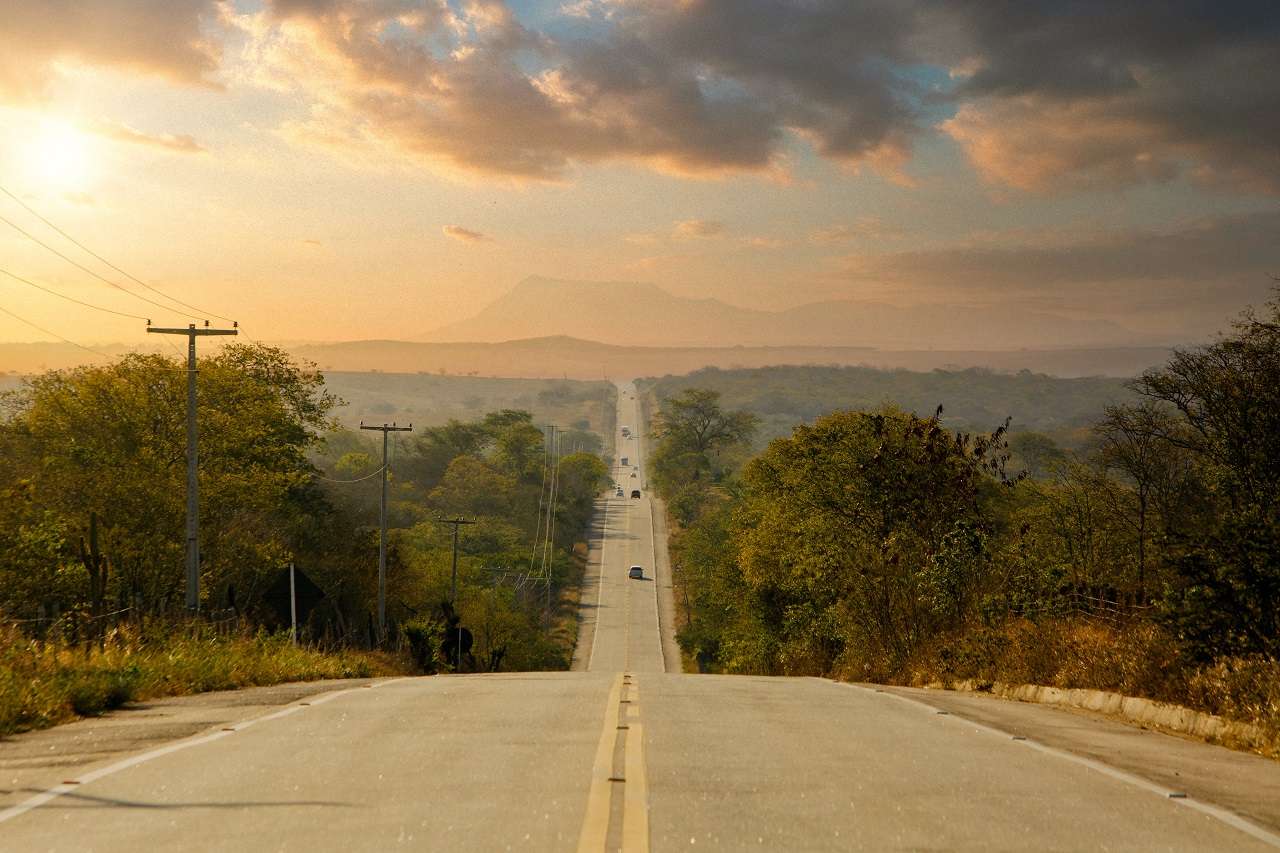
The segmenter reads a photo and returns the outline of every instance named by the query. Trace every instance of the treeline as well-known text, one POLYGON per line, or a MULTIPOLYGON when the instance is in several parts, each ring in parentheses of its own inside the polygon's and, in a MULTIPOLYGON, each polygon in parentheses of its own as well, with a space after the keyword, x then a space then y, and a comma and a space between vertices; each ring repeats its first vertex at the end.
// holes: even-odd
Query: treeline
POLYGON ((1263 316, 1248 311, 1214 344, 1175 351, 1168 362, 1127 383, 1128 398, 1106 405, 1079 451, 1041 447, 1042 470, 1032 479, 1013 456, 1004 423, 979 436, 948 428, 945 409, 922 416, 891 405, 830 411, 750 457, 757 414, 723 407, 715 389, 689 389, 661 400, 652 477, 678 528, 671 548, 683 607, 681 647, 702 670, 822 676, 903 683, 1004 681, 1108 689, 1182 703, 1275 726, 1280 722, 1280 379, 1280 308, 1271 303, 1263 316))
MULTIPOLYGON (((0 397, 0 604, 11 623, 36 633, 56 627, 64 640, 86 641, 125 616, 178 614, 184 598, 186 366, 161 355, 130 354, 114 364, 47 372, 0 397)), ((568 452, 568 447, 599 448, 599 440, 585 420, 549 441, 527 411, 502 410, 468 423, 454 421, 392 440, 390 540, 387 595, 391 645, 412 641, 426 667, 459 661, 439 644, 444 626, 464 625, 476 640, 461 666, 480 668, 553 668, 567 665, 573 642, 561 595, 574 579, 575 544, 583 539, 593 497, 609 474, 594 452, 568 452), (453 551, 452 528, 437 521, 444 516, 474 519, 459 535, 457 610, 441 605, 449 598, 453 551), (553 618, 560 631, 546 636, 546 585, 526 576, 549 573, 553 618)), ((322 377, 273 347, 236 344, 198 362, 202 609, 268 628, 282 625, 270 588, 294 562, 324 595, 304 616, 304 639, 338 645, 379 642, 376 631, 381 445, 364 434, 338 430, 331 414, 339 401, 324 390, 322 377)))
POLYGON ((906 411, 932 412, 939 403, 945 404, 946 423, 954 430, 971 432, 989 430, 1012 413, 1011 434, 1026 430, 1048 434, 1060 444, 1072 446, 1102 413, 1103 407, 1131 396, 1122 379, 1104 377, 1060 378, 1023 371, 1012 375, 979 368, 918 372, 860 367, 782 365, 749 369, 706 368, 684 376, 668 376, 646 384, 658 399, 674 396, 688 386, 719 392, 725 407, 750 411, 760 419, 754 442, 761 448, 772 439, 789 435, 792 427, 836 410, 859 410, 890 404, 906 411))

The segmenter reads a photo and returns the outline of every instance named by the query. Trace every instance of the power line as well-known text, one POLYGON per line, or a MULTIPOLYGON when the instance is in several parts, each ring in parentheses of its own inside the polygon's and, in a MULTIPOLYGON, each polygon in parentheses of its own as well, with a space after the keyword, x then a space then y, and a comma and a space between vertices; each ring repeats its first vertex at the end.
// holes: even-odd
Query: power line
POLYGON ((0 311, 17 320, 65 343, 70 344, 91 353, 110 360, 113 357, 63 337, 28 320, 0 306, 0 311))
POLYGON ((377 470, 365 476, 350 480, 341 480, 325 477, 318 474, 310 474, 313 478, 329 482, 340 483, 354 483, 369 479, 382 473, 386 468, 380 466, 377 470))
POLYGON ((140 315, 134 315, 106 308, 82 301, 42 286, 1 268, 0 273, 4 275, 42 291, 77 304, 100 311, 132 319, 140 319, 150 323, 150 319, 140 315))
POLYGON ((0 185, 0 191, 8 196, 50 228, 81 249, 114 270, 147 289, 175 303, 200 313, 230 322, 236 322, 230 318, 215 314, 184 302, 160 291, 108 261, 88 248, 37 212, 15 195, 4 187, 0 185))
POLYGON ((97 273, 63 254, 26 231, 5 217, 0 216, 0 220, 42 247, 85 272, 113 287, 142 301, 146 302, 167 312, 176 313, 191 319, 205 320, 204 317, 186 313, 154 301, 131 291, 97 273))

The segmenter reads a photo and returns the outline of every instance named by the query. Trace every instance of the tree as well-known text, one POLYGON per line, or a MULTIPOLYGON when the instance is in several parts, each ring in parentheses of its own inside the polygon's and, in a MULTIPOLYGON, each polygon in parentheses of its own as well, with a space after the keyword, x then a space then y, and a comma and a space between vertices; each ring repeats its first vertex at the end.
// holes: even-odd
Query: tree
MULTIPOLYGON (((53 371, 33 378, 6 399, 7 418, 0 424, 0 448, 7 484, 30 483, 29 499, 69 533, 89 534, 90 519, 97 518, 101 551, 111 568, 107 589, 112 596, 170 599, 181 589, 184 548, 186 365, 159 355, 130 354, 113 365, 53 371)), ((203 590, 208 598, 225 596, 227 586, 234 583, 243 601, 266 574, 288 561, 304 516, 323 508, 324 500, 313 483, 306 451, 330 424, 327 414, 336 401, 324 391, 322 377, 295 364, 285 352, 267 346, 234 344, 198 362, 203 590)), ((88 594, 87 574, 82 598, 88 594)))
POLYGON ((1231 324, 1234 332, 1209 345, 1175 350, 1166 366, 1148 371, 1133 383, 1134 389, 1148 398, 1171 404, 1180 412, 1187 428, 1164 437, 1205 458, 1213 467, 1219 493, 1236 512, 1266 517, 1270 521, 1280 520, 1280 302, 1267 302, 1268 315, 1260 316, 1250 308, 1231 324))
POLYGON ((682 488, 695 484, 700 487, 708 475, 714 480, 724 475, 715 471, 711 456, 727 450, 748 447, 759 423, 758 416, 744 410, 725 411, 720 405, 720 392, 709 389, 689 388, 679 395, 662 399, 661 409, 655 418, 653 428, 656 446, 650 458, 651 473, 656 486, 665 496, 672 497, 682 488))
POLYGON ((509 508, 509 498, 510 480, 481 461, 471 456, 459 456, 452 461, 444 476, 442 484, 430 493, 430 503, 444 513, 481 516, 499 516, 509 508))
POLYGON ((1002 427, 985 439, 952 434, 941 426, 937 415, 924 419, 887 406, 874 411, 835 412, 794 429, 791 439, 778 439, 744 470, 745 497, 737 520, 737 559, 755 611, 750 621, 779 640, 777 657, 768 669, 791 673, 823 674, 837 663, 902 662, 924 638, 947 627, 963 624, 980 583, 989 524, 984 507, 993 476, 1002 477, 1005 459, 1002 427))
POLYGON ((1111 405, 1104 408, 1104 418, 1092 428, 1102 443, 1099 459, 1104 468, 1118 477, 1120 489, 1111 489, 1112 507, 1116 516, 1133 530, 1137 551, 1137 598, 1140 604, 1146 600, 1150 542, 1153 532, 1168 534, 1178 530, 1189 513, 1196 491, 1196 477, 1191 458, 1178 440, 1183 430, 1180 420, 1164 405, 1151 400, 1131 404, 1111 405))
POLYGON ((1062 460, 1065 456, 1052 437, 1039 432, 1031 431, 1020 431, 1012 436, 1009 441, 1010 447, 1017 461, 1027 472, 1030 479, 1037 480, 1047 474, 1050 466, 1055 462, 1062 460))
POLYGON ((1263 315, 1249 308, 1231 324, 1233 332, 1208 345, 1176 350, 1166 366, 1146 372, 1133 385, 1148 398, 1173 405, 1182 415, 1181 429, 1164 437, 1194 454, 1219 512, 1215 526, 1181 538, 1181 552, 1170 561, 1174 577, 1165 604, 1185 650, 1203 660, 1230 654, 1260 655, 1270 660, 1280 659, 1280 563, 1274 546, 1280 541, 1280 303, 1272 299, 1263 315))

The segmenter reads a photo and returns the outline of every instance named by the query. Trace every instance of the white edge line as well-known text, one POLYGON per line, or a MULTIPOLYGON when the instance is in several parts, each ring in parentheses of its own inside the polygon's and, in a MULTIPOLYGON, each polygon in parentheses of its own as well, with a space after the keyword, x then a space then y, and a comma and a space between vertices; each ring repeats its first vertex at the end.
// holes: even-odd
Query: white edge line
POLYGON ((661 613, 661 603, 658 591, 658 579, 657 572, 658 562, 656 556, 656 526, 654 519, 655 505, 651 497, 646 497, 645 501, 649 506, 651 564, 653 568, 653 585, 655 613, 656 638, 659 646, 659 659, 662 663, 664 673, 668 673, 663 639, 661 613))
MULTIPOLYGON (((1199 800, 1098 761, 1048 746, 1027 738, 1023 738, 1012 742, 1028 747, 1044 754, 1074 763, 1133 786, 1143 789, 1171 802, 1201 812, 1272 846, 1280 848, 1280 836, 1227 809, 1199 800)), ((842 682, 833 682, 839 685, 856 689, 873 694, 879 693, 905 703, 927 710, 935 715, 938 709, 926 703, 885 690, 880 691, 859 685, 842 682)), ((947 715, 974 729, 993 735, 1005 740, 1012 740, 1010 733, 970 720, 963 716, 948 711, 947 715)))
POLYGON ((604 579, 604 568, 605 548, 608 537, 609 507, 612 499, 606 498, 603 518, 601 527, 602 531, 600 550, 600 557, 597 574, 597 599, 595 611, 593 617, 591 646, 589 650, 586 668, 588 672, 592 671, 592 667, 599 628, 602 598, 602 590, 604 579))
MULTIPOLYGON (((96 780, 162 756, 211 742, 248 728, 258 723, 280 718, 303 709, 308 706, 290 703, 285 709, 232 726, 225 729, 174 743, 127 758, 77 777, 72 784, 64 783, 50 788, 0 812, 0 824, 34 809, 96 780)), ((343 695, 365 689, 366 685, 340 690, 309 701, 310 706, 322 704, 343 695)), ((366 686, 373 689, 405 678, 395 678, 366 686)))

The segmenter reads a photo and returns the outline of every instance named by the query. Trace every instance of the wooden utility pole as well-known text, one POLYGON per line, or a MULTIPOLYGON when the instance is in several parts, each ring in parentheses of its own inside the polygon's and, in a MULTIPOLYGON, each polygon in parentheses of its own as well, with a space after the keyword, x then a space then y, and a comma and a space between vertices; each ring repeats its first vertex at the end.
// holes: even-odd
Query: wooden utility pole
POLYGON ((192 323, 187 329, 147 327, 147 332, 188 336, 187 403, 187 468, 185 590, 187 611, 192 614, 199 612, 200 592, 199 516, 198 490, 196 348, 196 338, 200 336, 221 335, 238 335, 237 329, 211 329, 206 321, 206 328, 198 328, 192 323))
MULTIPOLYGON (((457 617, 456 603, 457 583, 457 565, 460 524, 476 524, 477 520, 469 520, 461 518, 447 519, 441 518, 439 523, 454 524, 453 541, 453 557, 451 583, 451 598, 450 602, 454 612, 454 616, 457 617)), ((457 668, 461 671, 462 651, 461 647, 462 627, 460 619, 458 623, 456 654, 457 668)))
POLYGON ((378 585, 378 642, 382 642, 386 635, 386 574, 388 487, 388 433, 395 431, 412 431, 412 424, 405 427, 399 427, 395 425, 367 426, 361 422, 359 426, 360 430, 376 430, 382 432, 382 469, 379 566, 378 585))

